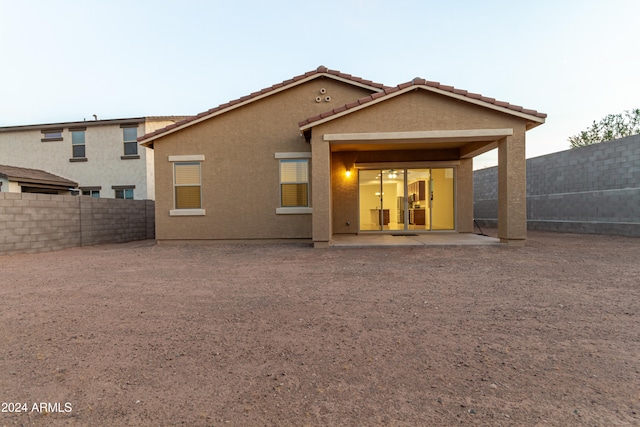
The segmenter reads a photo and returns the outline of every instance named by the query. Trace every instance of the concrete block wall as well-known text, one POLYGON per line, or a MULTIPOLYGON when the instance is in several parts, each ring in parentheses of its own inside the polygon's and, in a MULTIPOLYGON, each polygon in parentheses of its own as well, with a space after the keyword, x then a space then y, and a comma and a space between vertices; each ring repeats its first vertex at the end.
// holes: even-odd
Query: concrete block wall
POLYGON ((0 254, 30 252, 40 252, 57 250, 80 245, 81 236, 78 218, 78 202, 76 197, 52 195, 2 192, 0 196, 0 254))
MULTIPOLYGON (((527 160, 527 217, 528 229, 583 233, 640 236, 640 134, 629 137, 584 147, 576 148, 527 160)), ((480 225, 493 226, 497 223, 497 167, 474 171, 474 216, 480 225)))
POLYGON ((147 200, 134 200, 102 199, 89 197, 0 192, 0 254, 35 253, 103 243, 117 243, 154 238, 154 202, 147 200))

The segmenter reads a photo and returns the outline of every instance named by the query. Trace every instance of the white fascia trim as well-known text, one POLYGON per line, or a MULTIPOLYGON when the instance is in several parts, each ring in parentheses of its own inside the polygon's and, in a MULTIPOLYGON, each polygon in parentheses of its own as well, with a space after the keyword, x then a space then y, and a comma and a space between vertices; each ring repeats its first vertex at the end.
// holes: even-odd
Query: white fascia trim
POLYGON ((205 155, 174 155, 172 156, 168 156, 168 161, 171 162, 175 162, 194 161, 204 161, 205 159, 205 155))
POLYGON ((313 209, 309 207, 286 207, 282 208, 277 208, 276 210, 276 214, 280 215, 281 214, 311 214, 313 213, 313 209))
POLYGON ((382 92, 382 89, 357 82, 327 73, 318 73, 292 82, 288 84, 248 99, 238 103, 204 116, 196 120, 194 120, 145 140, 140 144, 146 146, 155 140, 175 132, 204 121, 219 115, 259 100, 278 93, 288 89, 315 79, 319 77, 326 77, 377 92, 382 92))
POLYGON ((280 153, 275 153, 275 158, 278 159, 292 159, 307 158, 311 158, 313 153, 309 152, 278 152, 280 153))
POLYGON ((169 211, 169 215, 172 216, 203 216, 206 214, 205 209, 174 209, 169 211))
POLYGON ((540 123, 545 123, 545 119, 499 106, 477 99, 470 98, 466 96, 449 92, 429 86, 423 85, 412 85, 377 99, 355 107, 346 110, 300 127, 300 130, 303 131, 343 116, 360 110, 403 94, 419 88, 467 102, 515 116, 540 123))
POLYGON ((513 129, 507 128, 505 129, 481 129, 459 130, 446 130, 424 131, 402 132, 387 132, 365 133, 326 134, 322 136, 325 141, 369 141, 392 140, 409 140, 440 139, 469 138, 500 138, 513 135, 513 129))

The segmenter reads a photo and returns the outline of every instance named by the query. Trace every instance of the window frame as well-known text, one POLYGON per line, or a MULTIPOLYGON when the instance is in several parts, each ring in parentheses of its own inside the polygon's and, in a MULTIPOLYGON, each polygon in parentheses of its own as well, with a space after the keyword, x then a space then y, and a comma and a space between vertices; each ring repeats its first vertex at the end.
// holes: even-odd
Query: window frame
POLYGON ((41 140, 41 142, 62 141, 63 141, 63 129, 61 128, 56 128, 52 129, 45 129, 41 130, 42 135, 41 140))
POLYGON ((275 159, 278 160, 278 199, 276 211, 276 214, 313 214, 312 201, 311 176, 312 161, 311 163, 311 152, 282 152, 280 153, 275 153, 275 159), (283 161, 306 161, 307 167, 306 186, 307 184, 307 206, 300 206, 294 207, 286 206, 282 206, 282 184, 303 183, 303 182, 282 182, 282 165, 283 161))
POLYGON ((117 199, 130 200, 134 200, 134 194, 133 189, 127 188, 123 188, 121 189, 115 189, 115 198, 117 199), (118 197, 119 192, 122 192, 122 197, 118 197), (130 197, 128 197, 128 194, 130 194, 130 197))
POLYGON ((135 199, 135 195, 134 191, 135 189, 135 185, 120 185, 116 186, 111 186, 114 191, 114 199, 129 200, 133 200, 135 199), (118 197, 118 192, 122 190, 123 197, 118 197), (131 197, 127 197, 127 192, 129 192, 130 190, 131 197))
POLYGON ((77 160, 86 159, 86 136, 85 129, 70 129, 71 134, 72 152, 72 159, 77 160), (75 135, 80 134, 82 135, 82 143, 80 144, 75 142, 75 135), (76 147, 82 147, 82 156, 76 155, 76 147))
POLYGON ((180 162, 173 162, 173 177, 174 175, 173 184, 173 206, 174 210, 180 210, 180 211, 196 209, 202 209, 202 167, 201 162, 197 161, 184 161, 180 162), (178 188, 183 188, 185 187, 197 187, 199 190, 199 207, 178 207, 178 188), (198 169, 198 183, 192 183, 180 184, 177 182, 178 172, 178 168, 181 166, 194 166, 197 165, 198 169))
POLYGON ((86 196, 88 196, 94 198, 100 198, 100 190, 88 190, 84 189, 86 190, 81 190, 81 195, 86 196))
POLYGON ((132 124, 123 124, 120 126, 122 130, 123 150, 123 154, 120 158, 124 160, 127 159, 139 159, 140 157, 139 149, 137 139, 137 133, 138 123, 132 124), (132 140, 130 135, 128 140, 127 138, 127 133, 132 131, 132 129, 136 132, 132 140), (134 147, 133 153, 127 153, 127 147, 134 147))
POLYGON ((206 215, 206 209, 202 208, 205 204, 203 180, 203 163, 205 160, 205 155, 174 155, 172 156, 168 156, 168 162, 171 163, 172 175, 172 207, 169 211, 169 216, 202 216, 206 215), (175 163, 199 163, 200 185, 200 208, 196 209, 192 208, 176 208, 176 195, 175 172, 175 163))

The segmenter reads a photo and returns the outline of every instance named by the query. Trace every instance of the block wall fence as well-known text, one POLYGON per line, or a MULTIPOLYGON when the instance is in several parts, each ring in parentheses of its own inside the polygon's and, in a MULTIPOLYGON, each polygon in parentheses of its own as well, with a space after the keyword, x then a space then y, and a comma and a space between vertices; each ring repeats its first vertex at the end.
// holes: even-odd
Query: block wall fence
MULTIPOLYGON (((526 163, 527 189, 527 229, 563 232, 619 235, 640 237, 640 134, 624 138, 528 159, 526 163)), ((474 171, 474 217, 481 226, 497 226, 497 167, 474 171)))
POLYGON ((155 238, 155 209, 154 202, 149 200, 131 200, 96 198, 84 196, 54 195, 0 192, 0 255, 45 252, 80 246, 85 246, 106 243, 118 243, 155 238))

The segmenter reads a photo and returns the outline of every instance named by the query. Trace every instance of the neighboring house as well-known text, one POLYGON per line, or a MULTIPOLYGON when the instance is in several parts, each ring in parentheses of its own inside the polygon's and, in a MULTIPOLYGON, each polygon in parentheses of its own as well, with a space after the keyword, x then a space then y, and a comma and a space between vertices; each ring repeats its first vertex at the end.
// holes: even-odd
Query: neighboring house
POLYGON ((67 179, 41 170, 9 166, 5 165, 0 165, 0 192, 29 193, 54 194, 71 194, 79 185, 75 182, 67 179))
POLYGON ((111 120, 100 120, 20 126, 0 127, 0 164, 6 164, 17 167, 39 169, 54 174, 66 177, 78 183, 78 192, 85 195, 108 198, 146 199, 155 199, 153 160, 153 151, 138 145, 137 137, 176 122, 185 117, 143 117, 111 120))
POLYGON ((316 247, 328 247, 334 234, 379 233, 403 234, 444 230, 473 233, 473 157, 498 147, 499 156, 499 238, 513 245, 523 244, 526 237, 525 131, 545 122, 545 114, 418 78, 395 87, 389 87, 322 67, 147 134, 138 139, 145 147, 154 148, 156 187, 156 237, 158 241, 252 239, 311 239, 316 247))

